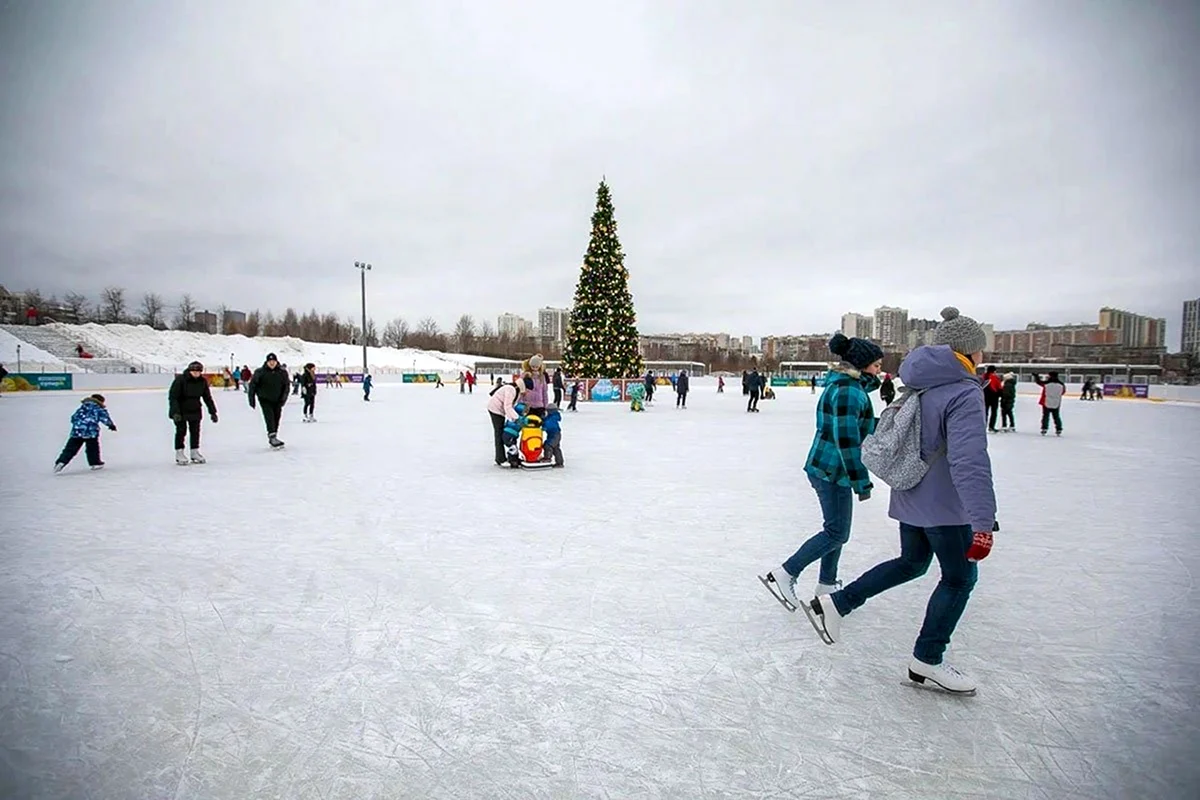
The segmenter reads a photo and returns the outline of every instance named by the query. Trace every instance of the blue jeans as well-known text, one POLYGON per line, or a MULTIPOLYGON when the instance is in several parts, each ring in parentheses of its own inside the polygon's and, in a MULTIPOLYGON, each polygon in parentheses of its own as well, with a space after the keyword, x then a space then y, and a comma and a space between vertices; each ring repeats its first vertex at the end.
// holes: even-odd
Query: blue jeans
POLYGON ((849 488, 809 475, 809 480, 818 497, 823 517, 823 529, 808 539, 783 565, 786 572, 795 578, 809 565, 820 558, 821 563, 819 581, 826 584, 834 584, 837 579, 838 564, 842 547, 850 538, 853 504, 853 491, 849 488))
POLYGON ((973 540, 971 525, 930 527, 924 528, 900 523, 901 552, 897 558, 878 564, 841 590, 831 595, 838 613, 845 616, 863 605, 868 599, 925 574, 934 556, 938 559, 941 577, 928 603, 925 618, 912 654, 918 660, 931 665, 940 664, 945 650, 964 610, 977 579, 977 564, 967 561, 966 554, 973 540))

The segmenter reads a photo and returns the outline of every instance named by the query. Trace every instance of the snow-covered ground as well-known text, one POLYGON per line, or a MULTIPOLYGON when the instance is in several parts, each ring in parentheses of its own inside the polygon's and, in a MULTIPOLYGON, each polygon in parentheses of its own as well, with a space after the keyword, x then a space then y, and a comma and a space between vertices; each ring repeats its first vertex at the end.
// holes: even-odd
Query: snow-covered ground
POLYGON ((10 372, 18 372, 18 354, 17 347, 20 346, 20 364, 22 370, 39 371, 43 368, 61 371, 68 371, 61 359, 17 338, 7 331, 0 329, 0 362, 10 372))
MULTIPOLYGON (((204 427, 205 467, 174 467, 163 392, 115 393, 108 402, 120 432, 103 434, 105 471, 90 473, 80 459, 59 477, 49 473, 78 394, 0 398, 0 505, 0 714, 4 720, 0 796, 30 798, 728 798, 1185 798, 1200 790, 1200 610, 1193 577, 1200 571, 1200 412, 1196 408, 1115 402, 1067 404, 1064 439, 1035 435, 1035 399, 1018 399, 1019 434, 991 438, 1003 526, 948 656, 981 682, 977 698, 947 697, 903 685, 904 668, 937 572, 874 600, 844 623, 845 643, 830 649, 766 593, 754 575, 786 558, 819 524, 819 510, 801 470, 813 427, 813 396, 787 389, 748 416, 736 391, 720 396, 699 380, 686 412, 672 410, 668 392, 644 415, 616 406, 585 406, 564 421, 566 469, 527 474, 494 468, 484 394, 420 386, 382 385, 369 405, 354 388, 321 392, 316 425, 300 425, 298 402, 285 409, 283 452, 268 452, 259 417, 238 393, 217 391, 221 423, 204 427)), ((855 532, 840 562, 846 579, 897 551, 896 525, 886 518, 887 490, 880 486, 871 501, 855 505, 855 532)))
MULTIPOLYGON (((312 343, 292 337, 247 337, 240 335, 220 335, 182 331, 158 331, 144 325, 102 325, 90 323, 83 325, 59 325, 53 326, 69 337, 144 363, 179 369, 195 358, 216 370, 233 363, 254 368, 262 363, 267 352, 275 352, 283 362, 294 368, 311 361, 321 368, 361 371, 362 348, 356 345, 312 343)), ((452 374, 488 359, 470 355, 441 353, 411 349, 368 348, 368 363, 371 369, 411 370, 452 374)))

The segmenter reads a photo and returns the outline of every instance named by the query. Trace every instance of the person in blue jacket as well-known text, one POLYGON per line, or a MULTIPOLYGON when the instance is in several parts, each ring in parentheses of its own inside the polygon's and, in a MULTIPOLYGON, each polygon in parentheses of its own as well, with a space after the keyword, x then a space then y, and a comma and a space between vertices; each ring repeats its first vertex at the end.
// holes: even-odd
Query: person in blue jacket
POLYGON ((370 395, 373 383, 373 378, 368 372, 364 377, 363 383, 364 401, 370 401, 370 395))
POLYGON ((515 403, 513 409, 517 415, 515 419, 506 420, 502 429, 502 443, 505 451, 509 466, 515 469, 521 467, 521 462, 517 446, 521 432, 527 421, 526 413, 528 409, 524 403, 515 403))
POLYGON ((553 467, 560 468, 564 466, 564 460, 561 448, 562 433, 561 428, 561 413, 557 404, 551 402, 547 407, 547 413, 542 425, 544 438, 544 451, 543 460, 553 459, 553 467))
POLYGON ((65 467, 78 453, 80 449, 86 447, 86 456, 89 466, 94 470, 100 469, 105 465, 101 459, 99 439, 99 427, 102 423, 112 431, 118 430, 105 408, 105 398, 99 394, 94 394, 84 399, 72 415, 70 437, 55 463, 54 472, 61 472, 65 467))

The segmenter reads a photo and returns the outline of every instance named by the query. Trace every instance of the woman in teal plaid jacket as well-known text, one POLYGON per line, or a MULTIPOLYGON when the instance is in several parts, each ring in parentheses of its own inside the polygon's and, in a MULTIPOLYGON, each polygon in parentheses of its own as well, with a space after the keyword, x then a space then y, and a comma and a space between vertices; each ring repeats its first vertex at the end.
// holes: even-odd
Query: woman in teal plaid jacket
POLYGON ((762 580, 775 595, 793 610, 798 604, 794 590, 794 581, 806 567, 817 560, 821 561, 817 596, 829 593, 838 587, 837 571, 842 547, 850 537, 854 495, 862 502, 870 497, 872 486, 869 473, 861 460, 861 442, 874 429, 875 417, 869 393, 879 388, 883 351, 870 340, 846 337, 839 333, 830 340, 830 350, 841 359, 828 373, 816 413, 816 431, 805 467, 808 478, 819 500, 823 517, 823 529, 812 536, 782 565, 773 569, 762 580))

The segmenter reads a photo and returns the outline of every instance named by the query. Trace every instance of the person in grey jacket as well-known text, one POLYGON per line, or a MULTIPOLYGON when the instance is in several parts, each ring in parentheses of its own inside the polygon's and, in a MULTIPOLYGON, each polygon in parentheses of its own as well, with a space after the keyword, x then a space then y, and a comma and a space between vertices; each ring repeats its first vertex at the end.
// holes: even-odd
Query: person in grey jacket
POLYGON ((923 575, 936 556, 942 575, 933 592, 908 667, 908 678, 918 684, 929 683, 951 693, 974 694, 976 682, 943 661, 943 656, 977 579, 977 563, 989 554, 996 525, 996 503, 987 440, 984 398, 975 370, 987 338, 980 325, 951 307, 942 310, 943 321, 935 331, 934 345, 916 348, 903 362, 898 373, 906 387, 924 391, 919 400, 921 408, 921 456, 929 468, 922 481, 909 490, 892 490, 888 515, 899 522, 901 554, 895 559, 876 565, 847 586, 802 605, 814 627, 828 645, 839 640, 842 619, 875 596, 923 575))

